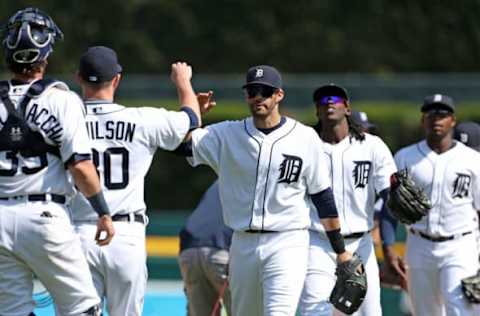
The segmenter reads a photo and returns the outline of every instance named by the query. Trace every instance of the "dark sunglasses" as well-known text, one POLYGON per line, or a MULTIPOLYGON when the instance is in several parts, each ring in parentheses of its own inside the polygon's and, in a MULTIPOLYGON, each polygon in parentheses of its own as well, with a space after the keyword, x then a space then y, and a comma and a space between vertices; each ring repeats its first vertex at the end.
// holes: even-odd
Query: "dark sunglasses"
POLYGON ((432 109, 425 112, 425 115, 428 117, 445 117, 453 115, 453 112, 450 111, 445 109, 440 109, 436 108, 438 109, 432 109))
POLYGON ((316 101, 316 104, 324 106, 325 105, 339 103, 345 103, 345 99, 341 97, 335 96, 325 96, 316 101))
POLYGON ((249 86, 245 88, 248 98, 253 98, 259 95, 264 98, 268 98, 272 96, 277 90, 278 89, 269 86, 261 85, 252 85, 254 86, 249 86))

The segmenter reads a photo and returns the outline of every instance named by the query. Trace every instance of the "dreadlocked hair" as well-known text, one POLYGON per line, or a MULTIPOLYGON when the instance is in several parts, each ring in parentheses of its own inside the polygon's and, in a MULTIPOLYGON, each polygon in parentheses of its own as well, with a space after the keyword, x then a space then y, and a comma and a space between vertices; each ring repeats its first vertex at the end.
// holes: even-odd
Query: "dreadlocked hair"
POLYGON ((350 137, 355 139, 361 142, 361 141, 365 140, 365 135, 363 131, 361 126, 359 124, 352 120, 350 116, 348 116, 346 117, 349 128, 350 137))

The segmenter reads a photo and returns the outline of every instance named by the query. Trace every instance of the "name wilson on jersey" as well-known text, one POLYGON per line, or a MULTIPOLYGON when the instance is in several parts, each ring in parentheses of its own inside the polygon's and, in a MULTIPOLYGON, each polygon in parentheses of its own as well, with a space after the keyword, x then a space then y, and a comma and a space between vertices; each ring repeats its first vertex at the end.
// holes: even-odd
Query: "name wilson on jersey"
POLYGON ((99 139, 117 140, 124 141, 132 142, 134 135, 136 127, 135 123, 119 121, 114 121, 110 120, 105 122, 105 124, 101 124, 98 122, 86 122, 87 129, 90 139, 94 140, 99 139))

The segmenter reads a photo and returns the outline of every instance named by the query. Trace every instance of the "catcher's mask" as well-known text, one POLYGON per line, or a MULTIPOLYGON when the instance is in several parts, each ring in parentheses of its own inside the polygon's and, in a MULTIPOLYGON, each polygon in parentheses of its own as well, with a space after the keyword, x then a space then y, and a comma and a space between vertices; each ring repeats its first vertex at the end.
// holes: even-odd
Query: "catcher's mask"
POLYGON ((26 65, 31 64, 45 60, 53 50, 53 45, 56 39, 63 39, 63 34, 52 19, 44 12, 36 8, 30 7, 19 11, 11 17, 4 28, 3 45, 6 57, 7 64, 21 64, 26 65))

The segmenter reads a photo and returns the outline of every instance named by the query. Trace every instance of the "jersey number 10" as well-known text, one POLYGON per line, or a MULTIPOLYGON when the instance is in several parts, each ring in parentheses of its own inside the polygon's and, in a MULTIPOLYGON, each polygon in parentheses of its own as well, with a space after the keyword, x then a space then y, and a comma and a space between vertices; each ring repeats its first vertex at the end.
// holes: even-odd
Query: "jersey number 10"
POLYGON ((92 149, 93 155, 93 162, 97 168, 97 172, 101 178, 98 168, 100 165, 100 157, 103 161, 103 178, 105 187, 111 190, 117 190, 125 188, 129 182, 129 173, 128 169, 129 165, 129 153, 127 149, 122 147, 111 147, 106 149, 103 153, 101 153, 95 149, 92 149), (116 169, 121 167, 121 173, 122 177, 120 182, 113 182, 112 177, 112 167, 116 169), (117 156, 121 159, 121 163, 112 164, 112 157, 117 156))

